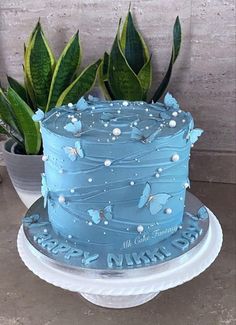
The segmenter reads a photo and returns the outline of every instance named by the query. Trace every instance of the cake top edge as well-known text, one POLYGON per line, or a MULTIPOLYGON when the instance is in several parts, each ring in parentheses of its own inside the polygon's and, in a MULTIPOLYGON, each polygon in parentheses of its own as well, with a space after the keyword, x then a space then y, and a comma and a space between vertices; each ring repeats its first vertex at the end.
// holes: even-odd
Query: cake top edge
POLYGON ((164 99, 164 103, 157 102, 155 103, 148 103, 141 101, 116 100, 112 101, 103 100, 89 95, 87 100, 83 97, 75 104, 69 103, 60 107, 53 108, 50 112, 45 113, 39 109, 32 118, 36 121, 40 121, 42 128, 52 132, 58 135, 70 138, 79 137, 82 135, 84 140, 100 139, 103 142, 109 142, 118 137, 120 141, 125 140, 126 142, 129 138, 146 142, 152 142, 156 137, 171 136, 190 127, 193 128, 193 120, 190 113, 182 111, 177 101, 171 94, 167 93, 164 99))

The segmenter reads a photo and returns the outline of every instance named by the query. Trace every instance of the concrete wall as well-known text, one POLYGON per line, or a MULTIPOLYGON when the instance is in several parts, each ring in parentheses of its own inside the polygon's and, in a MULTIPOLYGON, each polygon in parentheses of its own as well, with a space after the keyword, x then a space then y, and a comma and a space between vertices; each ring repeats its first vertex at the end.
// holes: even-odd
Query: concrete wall
MULTIPOLYGON (((180 57, 176 63, 172 80, 169 89, 178 99, 185 110, 189 110, 194 115, 197 126, 203 128, 205 132, 193 151, 191 175, 193 179, 226 182, 236 182, 235 168, 236 146, 236 129, 235 122, 236 118, 235 95, 236 84, 235 79, 235 33, 234 0, 158 0, 132 1, 133 12, 138 25, 151 49, 153 54, 154 72, 154 82, 160 80, 168 64, 171 46, 172 28, 176 15, 180 16, 183 29, 183 44, 180 57)), ((119 16, 125 17, 130 1, 104 0, 99 1, 73 0, 59 1, 45 0, 36 1, 30 0, 1 0, 0 25, 0 69, 1 79, 4 83, 6 73, 18 79, 22 79, 23 44, 27 39, 39 16, 40 17, 46 34, 55 53, 59 54, 68 38, 79 28, 84 54, 83 64, 93 61, 103 54, 104 50, 110 49, 116 30, 119 16)))

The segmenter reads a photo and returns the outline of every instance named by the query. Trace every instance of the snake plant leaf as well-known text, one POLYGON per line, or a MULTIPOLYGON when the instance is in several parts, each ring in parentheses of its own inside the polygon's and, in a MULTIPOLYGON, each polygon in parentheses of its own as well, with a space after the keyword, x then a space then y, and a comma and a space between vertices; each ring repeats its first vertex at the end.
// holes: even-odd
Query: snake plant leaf
POLYGON ((57 63, 53 75, 49 95, 46 111, 55 106, 57 102, 59 97, 65 89, 69 86, 72 79, 75 74, 78 67, 80 63, 81 55, 79 35, 78 31, 70 40, 63 51, 57 63))
POLYGON ((28 101, 26 89, 15 79, 9 76, 7 76, 7 79, 9 84, 12 89, 14 89, 17 94, 26 102, 28 101))
POLYGON ((11 126, 4 122, 0 114, 0 134, 6 134, 10 137, 14 139, 22 148, 24 148, 23 139, 20 134, 15 131, 11 126))
POLYGON ((50 87, 51 82, 55 63, 55 59, 42 30, 40 23, 38 23, 37 28, 31 41, 29 49, 27 50, 27 54, 29 62, 29 68, 27 71, 34 93, 38 108, 39 107, 45 109, 47 104, 50 87))
POLYGON ((56 106, 60 106, 63 104, 73 103, 77 102, 79 98, 89 91, 90 91, 94 84, 95 84, 97 72, 100 65, 102 61, 100 58, 98 61, 93 64, 90 65, 85 69, 82 72, 73 82, 72 84, 65 89, 59 98, 56 104, 56 106))
POLYGON ((100 64, 98 71, 98 81, 100 85, 102 91, 106 99, 109 100, 114 99, 114 97, 110 88, 108 81, 108 74, 109 58, 109 54, 106 52, 105 51, 103 58, 102 64, 100 64))
POLYGON ((155 102, 160 99, 161 95, 162 96, 166 89, 168 85, 169 81, 171 77, 173 66, 179 54, 180 49, 181 45, 181 26, 180 21, 178 16, 177 16, 173 29, 173 40, 172 51, 168 69, 160 85, 154 94, 152 100, 155 102))
POLYGON ((143 93, 141 85, 139 80, 137 76, 131 68, 128 63, 120 47, 118 39, 118 34, 117 32, 112 48, 110 55, 110 60, 108 70, 108 78, 111 89, 115 99, 138 100, 142 100, 143 93))
POLYGON ((151 61, 151 57, 150 55, 149 59, 144 65, 141 69, 138 74, 138 77, 142 87, 143 91, 143 100, 146 101, 147 97, 147 95, 148 91, 151 86, 152 78, 152 68, 151 61))
POLYGON ((39 123, 32 121, 32 115, 34 114, 32 110, 21 98, 10 86, 7 93, 8 100, 11 104, 14 113, 22 131, 24 140, 24 144, 25 150, 27 154, 38 154, 40 150, 41 144, 41 139, 39 127, 39 123))
POLYGON ((34 111, 35 110, 37 109, 37 105, 35 96, 33 88, 28 75, 25 69, 24 65, 23 64, 24 80, 24 84, 26 91, 27 99, 27 103, 32 107, 34 111))
POLYGON ((11 105, 8 100, 1 88, 0 90, 0 114, 1 118, 8 126, 12 128, 15 132, 20 133, 20 132, 17 126, 17 122, 14 117, 14 113, 12 109, 11 105))
POLYGON ((141 69, 148 60, 149 58, 149 53, 148 48, 145 43, 141 35, 137 30, 134 25, 132 16, 130 10, 129 10, 123 26, 120 42, 121 48, 124 54, 126 59, 133 71, 137 74, 138 74, 141 69))

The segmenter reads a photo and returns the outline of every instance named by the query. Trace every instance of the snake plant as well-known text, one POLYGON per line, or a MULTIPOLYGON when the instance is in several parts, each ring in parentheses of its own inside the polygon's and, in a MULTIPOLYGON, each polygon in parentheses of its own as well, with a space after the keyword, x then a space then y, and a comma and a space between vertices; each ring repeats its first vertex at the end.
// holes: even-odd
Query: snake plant
POLYGON ((152 96, 148 97, 150 91, 152 80, 152 71, 151 56, 143 38, 139 31, 135 27, 130 9, 129 10, 123 25, 122 31, 120 32, 121 19, 119 22, 118 30, 110 53, 104 52, 103 61, 99 69, 99 82, 105 98, 114 100, 118 99, 152 101, 156 102, 164 93, 168 85, 174 64, 179 54, 181 43, 181 27, 179 17, 176 18, 173 30, 173 42, 169 65, 166 73, 163 79, 152 96))
POLYGON ((39 108, 45 112, 56 106, 60 106, 71 102, 75 102, 92 88, 95 82, 97 73, 101 60, 99 60, 85 68, 82 72, 78 73, 78 69, 81 61, 81 48, 78 32, 71 38, 65 47, 57 61, 49 45, 41 26, 39 20, 29 39, 27 46, 24 46, 24 62, 23 66, 24 78, 24 85, 8 75, 9 89, 3 90, 0 86, 0 128, 3 128, 8 135, 16 140, 25 154, 39 154, 41 151, 41 137, 38 122, 32 121, 32 114, 39 108))

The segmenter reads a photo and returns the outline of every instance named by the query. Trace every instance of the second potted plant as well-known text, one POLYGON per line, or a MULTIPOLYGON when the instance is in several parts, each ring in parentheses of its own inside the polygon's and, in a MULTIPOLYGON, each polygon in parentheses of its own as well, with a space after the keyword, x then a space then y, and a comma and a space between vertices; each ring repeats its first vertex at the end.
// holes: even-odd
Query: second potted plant
POLYGON ((5 131, 10 138, 5 144, 3 149, 3 153, 9 175, 16 190, 24 204, 28 207, 41 195, 40 191, 41 183, 41 174, 43 170, 41 136, 38 122, 32 120, 33 113, 39 108, 45 112, 56 106, 76 101, 93 87, 101 60, 99 60, 85 68, 82 72, 78 73, 78 69, 81 61, 81 48, 78 32, 71 38, 65 47, 58 60, 56 61, 43 32, 40 22, 38 22, 30 37, 28 44, 25 46, 23 72, 24 70, 24 86, 13 78, 8 77, 9 86, 8 90, 0 89, 0 125, 5 131))

